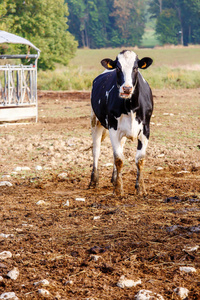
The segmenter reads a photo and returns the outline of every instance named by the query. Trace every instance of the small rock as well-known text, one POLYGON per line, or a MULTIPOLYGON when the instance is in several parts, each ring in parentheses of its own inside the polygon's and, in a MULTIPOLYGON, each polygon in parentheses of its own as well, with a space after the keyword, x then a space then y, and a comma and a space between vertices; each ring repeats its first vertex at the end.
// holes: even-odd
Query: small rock
POLYGON ((0 281, 1 283, 4 279, 1 275, 0 277, 0 281))
POLYGON ((73 283, 73 281, 71 280, 69 280, 65 282, 65 285, 72 285, 73 283))
POLYGON ((193 267, 189 267, 186 266, 178 268, 180 269, 180 271, 188 273, 195 273, 196 271, 197 270, 193 267))
POLYGON ((75 198, 76 201, 83 201, 84 203, 85 199, 86 198, 75 198))
POLYGON ((46 202, 44 200, 40 200, 35 204, 40 205, 46 205, 46 202))
POLYGON ((11 187, 12 185, 12 183, 8 181, 1 181, 0 184, 0 186, 7 186, 11 187))
POLYGON ((96 262, 99 260, 100 256, 96 255, 91 255, 91 259, 95 261, 96 262))
POLYGON ((6 292, 0 295, 0 299, 8 299, 15 300, 19 300, 19 299, 14 292, 6 292))
POLYGON ((107 163, 103 166, 108 167, 112 167, 113 165, 113 163, 107 163))
POLYGON ((179 174, 190 173, 190 172, 186 170, 183 170, 176 173, 179 174))
POLYGON ((22 226, 27 227, 33 227, 33 225, 32 224, 22 223, 22 226))
POLYGON ((50 296, 50 292, 48 290, 42 289, 40 289, 39 288, 38 293, 44 297, 49 297, 50 296))
POLYGON ((143 290, 145 289, 141 290, 140 290, 135 297, 136 300, 148 300, 152 299, 157 300, 164 300, 164 299, 161 295, 148 290, 143 290))
POLYGON ((156 157, 161 158, 165 156, 165 154, 160 154, 156 157))
POLYGON ((11 176, 9 175, 2 175, 2 178, 11 178, 11 176))
POLYGON ((35 282, 34 285, 37 286, 37 285, 48 286, 50 284, 48 280, 46 279, 44 279, 38 282, 35 282))
POLYGON ((188 252, 192 252, 198 250, 199 246, 197 245, 195 246, 187 246, 182 250, 188 252))
POLYGON ((137 285, 142 283, 140 279, 138 281, 134 281, 129 279, 126 279, 124 275, 122 275, 119 280, 117 284, 118 287, 123 288, 128 287, 126 288, 135 287, 137 285))
POLYGON ((162 167, 158 167, 157 170, 158 171, 160 171, 164 169, 162 167))
POLYGON ((69 206, 69 200, 67 200, 65 204, 62 206, 69 206))
POLYGON ((23 171, 27 171, 31 170, 30 167, 24 166, 26 167, 21 167, 22 172, 23 171))
POLYGON ((57 176, 61 179, 67 179, 68 178, 68 174, 64 172, 62 173, 61 173, 57 176))
POLYGON ((4 251, 0 253, 0 259, 5 260, 3 259, 11 258, 12 257, 12 253, 9 251, 4 251))
POLYGON ((19 167, 17 167, 13 170, 16 172, 27 171, 32 170, 30 168, 25 166, 23 167, 17 166, 19 167))
POLYGON ((16 172, 20 172, 21 171, 21 167, 17 167, 13 170, 16 172))
POLYGON ((39 165, 35 167, 35 170, 38 171, 42 170, 42 166, 39 166, 39 165))
POLYGON ((175 288, 174 291, 180 298, 180 299, 184 299, 183 300, 188 297, 189 291, 187 288, 179 287, 177 288, 175 288))
POLYGON ((16 280, 17 279, 19 275, 19 271, 18 268, 14 268, 14 269, 10 271, 7 273, 7 277, 8 277, 13 280, 16 280))
POLYGON ((13 234, 8 234, 0 233, 0 237, 3 238, 13 237, 13 234))
POLYGON ((100 216, 94 216, 94 218, 92 219, 96 220, 100 219, 100 216))

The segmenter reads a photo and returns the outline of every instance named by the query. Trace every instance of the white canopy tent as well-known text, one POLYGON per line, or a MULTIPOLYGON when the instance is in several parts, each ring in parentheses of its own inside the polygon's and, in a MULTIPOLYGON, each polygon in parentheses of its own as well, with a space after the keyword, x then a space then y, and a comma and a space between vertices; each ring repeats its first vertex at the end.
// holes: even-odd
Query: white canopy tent
POLYGON ((29 59, 27 60, 33 59, 35 60, 34 64, 26 65, 18 64, 20 65, 0 64, 0 90, 1 94, 0 103, 0 122, 5 121, 12 121, 22 119, 31 118, 35 117, 37 122, 38 116, 37 89, 37 62, 40 54, 40 50, 29 41, 26 39, 21 37, 4 31, 0 31, 0 43, 25 44, 37 51, 37 54, 20 54, 8 55, 6 54, 0 55, 0 59, 29 59))
POLYGON ((35 49, 39 54, 40 50, 29 41, 26 39, 21 37, 14 34, 13 34, 3 31, 0 30, 0 43, 8 43, 19 44, 23 44, 28 45, 35 49))

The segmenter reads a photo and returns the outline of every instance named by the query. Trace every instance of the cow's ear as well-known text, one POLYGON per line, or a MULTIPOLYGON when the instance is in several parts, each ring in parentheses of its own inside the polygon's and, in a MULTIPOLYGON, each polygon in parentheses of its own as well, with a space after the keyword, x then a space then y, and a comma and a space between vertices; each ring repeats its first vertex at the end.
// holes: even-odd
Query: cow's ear
POLYGON ((101 61, 102 66, 109 70, 111 70, 115 68, 116 66, 116 61, 114 61, 110 59, 106 59, 108 58, 104 59, 101 61))
POLYGON ((153 60, 152 59, 148 57, 146 57, 142 58, 142 59, 138 61, 138 67, 142 69, 146 69, 147 68, 152 64, 153 60))

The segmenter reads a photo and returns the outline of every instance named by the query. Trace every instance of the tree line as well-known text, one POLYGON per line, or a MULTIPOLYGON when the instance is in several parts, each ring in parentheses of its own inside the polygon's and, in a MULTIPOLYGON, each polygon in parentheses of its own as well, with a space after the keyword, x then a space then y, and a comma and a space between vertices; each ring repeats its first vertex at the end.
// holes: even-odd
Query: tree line
POLYGON ((156 32, 162 44, 167 44, 165 43, 174 44, 181 44, 186 46, 190 43, 195 44, 200 44, 200 0, 149 0, 149 12, 152 18, 156 18, 156 32))
POLYGON ((69 30, 75 37, 78 42, 80 47, 98 48, 105 47, 131 46, 140 45, 145 27, 145 10, 147 1, 143 0, 69 0, 65 0, 69 8, 69 30))
POLYGON ((188 45, 188 43, 200 44, 200 0, 92 0, 65 0, 69 8, 69 30, 75 37, 78 42, 80 47, 98 48, 103 47, 132 46, 140 46, 146 23, 147 17, 156 19, 156 26, 155 30, 159 40, 163 44, 177 44, 188 45))
MULTIPOLYGON (((55 0, 0 0, 0 30, 4 30, 21 36, 28 39, 41 50, 41 55, 39 61, 39 68, 46 69, 54 69, 57 62, 66 65, 75 54, 77 47, 99 48, 104 47, 117 47, 140 46, 145 29, 147 19, 152 18, 156 20, 155 30, 159 40, 163 44, 167 43, 188 45, 190 43, 196 44, 200 43, 200 0, 55 0)), ((11 52, 15 49, 22 53, 26 50, 24 45, 1 45, 0 50, 1 54, 11 52)))

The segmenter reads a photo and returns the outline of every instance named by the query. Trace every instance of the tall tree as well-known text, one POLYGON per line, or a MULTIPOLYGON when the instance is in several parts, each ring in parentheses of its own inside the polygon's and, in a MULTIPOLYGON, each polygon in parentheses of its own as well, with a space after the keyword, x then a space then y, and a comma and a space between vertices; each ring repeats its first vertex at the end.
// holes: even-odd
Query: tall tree
MULTIPOLYGON (((12 33, 17 34, 29 40, 41 50, 41 55, 37 65, 43 69, 47 68, 51 69, 55 68, 55 62, 67 64, 70 58, 74 56, 77 47, 77 43, 72 35, 67 31, 68 27, 67 23, 68 9, 67 4, 64 4, 63 0, 23 0, 0 0, 0 16, 1 22, 0 29, 6 30, 12 33)), ((24 46, 18 46, 23 52, 24 50, 24 46)))
POLYGON ((178 44, 179 34, 180 26, 180 22, 177 17, 176 11, 172 9, 164 9, 160 14, 157 19, 156 26, 156 31, 158 35, 159 33, 159 39, 161 43, 166 44, 178 44))
POLYGON ((150 0, 150 6, 149 10, 151 14, 157 21, 156 31, 160 39, 163 43, 167 43, 169 39, 173 40, 173 43, 180 43, 186 45, 189 43, 199 43, 200 23, 200 0, 162 0, 162 11, 159 10, 160 4, 160 0, 150 0))
POLYGON ((107 46, 109 43, 109 37, 110 33, 113 29, 111 24, 113 18, 109 16, 111 9, 112 11, 112 6, 113 0, 64 0, 68 5, 70 14, 69 17, 69 28, 70 32, 74 35, 79 43, 79 47, 99 48, 100 47, 107 46))
POLYGON ((84 47, 86 46, 85 40, 86 42, 85 34, 85 30, 87 18, 86 13, 85 15, 86 6, 83 0, 67 0, 64 2, 68 4, 70 15, 69 13, 69 18, 68 22, 69 24, 69 28, 70 32, 74 35, 79 44, 80 45, 84 47))
POLYGON ((145 1, 131 0, 114 0, 114 11, 111 15, 115 17, 115 23, 121 37, 121 43, 125 45, 126 46, 132 46, 139 45, 141 41, 145 26, 144 12, 145 10, 145 1))

